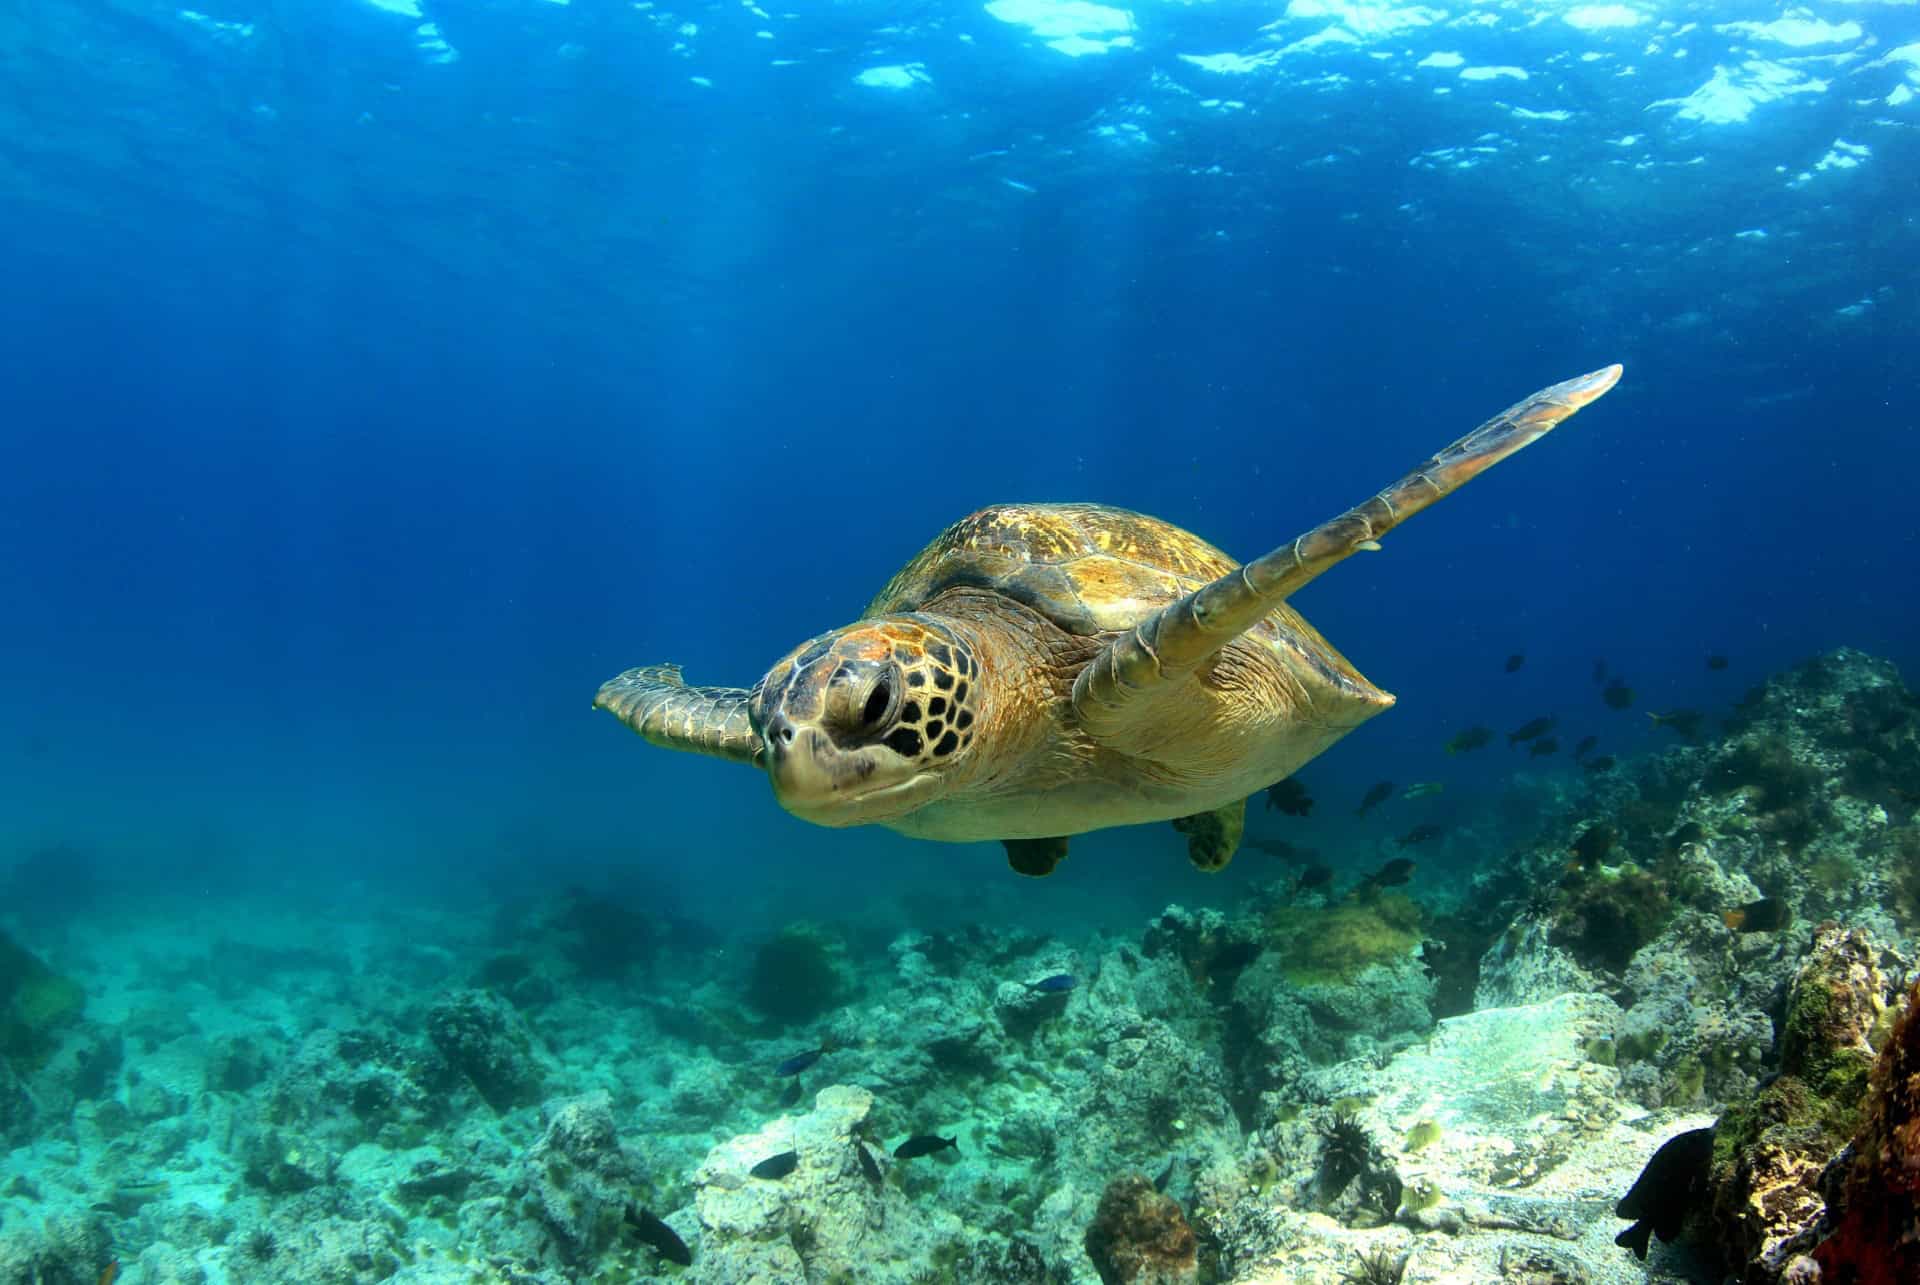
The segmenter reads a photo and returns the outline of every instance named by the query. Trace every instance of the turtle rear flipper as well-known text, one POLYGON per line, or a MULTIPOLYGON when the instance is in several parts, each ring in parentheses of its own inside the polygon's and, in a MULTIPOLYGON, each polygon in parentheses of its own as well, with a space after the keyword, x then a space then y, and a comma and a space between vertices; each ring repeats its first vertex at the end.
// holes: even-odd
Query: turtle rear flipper
POLYGON ((705 754, 745 764, 756 764, 762 745, 748 718, 748 689, 686 686, 677 665, 655 665, 628 670, 601 685, 593 707, 607 710, 648 741, 661 747, 705 754))
POLYGON ((1616 364, 1536 392, 1438 453, 1380 494, 1170 604, 1120 634, 1077 675, 1073 690, 1073 708, 1081 727, 1100 740, 1122 736, 1155 717, 1153 693, 1173 691, 1205 661, 1283 604, 1290 594, 1354 552, 1366 548, 1407 519, 1543 435, 1615 386, 1623 368, 1616 364))

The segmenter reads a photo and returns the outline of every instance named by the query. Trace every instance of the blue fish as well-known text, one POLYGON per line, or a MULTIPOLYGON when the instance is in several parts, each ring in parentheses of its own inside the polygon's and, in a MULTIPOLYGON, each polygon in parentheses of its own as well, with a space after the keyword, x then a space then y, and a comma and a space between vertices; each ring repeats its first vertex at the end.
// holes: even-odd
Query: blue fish
POLYGON ((1061 993, 1073 990, 1077 983, 1076 979, 1072 974, 1060 973, 1029 984, 1028 989, 1044 993, 1061 993))

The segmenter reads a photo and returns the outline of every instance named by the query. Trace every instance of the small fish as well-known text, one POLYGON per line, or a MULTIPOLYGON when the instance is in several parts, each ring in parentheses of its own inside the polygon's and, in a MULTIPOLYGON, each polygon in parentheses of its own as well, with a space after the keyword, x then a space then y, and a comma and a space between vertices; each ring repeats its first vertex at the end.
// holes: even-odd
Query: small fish
POLYGON ((1511 748, 1519 743, 1533 740, 1546 734, 1556 726, 1558 720, 1552 716, 1543 716, 1531 720, 1509 734, 1507 739, 1511 748))
POLYGON ((1521 669, 1525 662, 1524 654, 1517 653, 1509 656, 1504 664, 1504 672, 1511 674, 1521 669))
POLYGON ((112 1260, 99 1276, 98 1285, 112 1285, 119 1275, 120 1265, 118 1260, 112 1260))
POLYGON ((1666 841, 1666 849, 1669 855, 1677 855, 1688 846, 1705 842, 1707 835, 1706 830, 1699 822, 1689 821, 1681 825, 1668 835, 1666 841))
POLYGON ((1602 701, 1610 708, 1623 711, 1632 705, 1634 698, 1633 690, 1618 678, 1614 677, 1602 690, 1602 701))
POLYGON ((1720 654, 1711 654, 1706 659, 1706 668, 1711 671, 1721 671, 1727 669, 1729 664, 1728 656, 1720 654))
POLYGON ((1570 849, 1581 867, 1590 868, 1599 865, 1612 849, 1617 841, 1617 833, 1612 825, 1602 822, 1591 825, 1578 836, 1570 849))
POLYGON ((1027 988, 1032 991, 1051 994, 1063 993, 1073 990, 1077 983, 1073 974, 1061 973, 1052 975, 1035 982, 1027 983, 1027 988))
POLYGON ((1444 747, 1446 752, 1451 755, 1479 749, 1490 743, 1494 733, 1487 727, 1475 725, 1457 734, 1444 747))
POLYGON ((1616 1217, 1636 1220, 1633 1226, 1618 1234, 1614 1243, 1630 1250, 1642 1261, 1646 1260, 1650 1236, 1657 1233, 1663 1241, 1674 1241, 1682 1232, 1688 1213, 1709 1197, 1708 1181, 1713 1151, 1714 1128, 1710 1127, 1679 1133, 1656 1150, 1628 1192, 1616 1205, 1616 1217))
MULTIPOLYGON (((1409 858, 1400 857, 1389 861, 1361 882, 1372 889, 1403 885, 1409 882, 1417 864, 1409 858)), ((1436 837, 1440 831, 1437 827, 1426 827, 1422 826, 1412 833, 1418 834, 1420 830, 1431 829, 1436 837)))
POLYGON ((1287 815, 1303 817, 1309 814, 1313 806, 1313 800, 1303 785, 1293 778, 1287 778, 1273 784, 1265 790, 1266 808, 1270 810, 1278 809, 1287 815))
POLYGON ((1242 839, 1242 846, 1273 856, 1294 865, 1308 865, 1318 857, 1317 851, 1281 840, 1253 837, 1242 839))
POLYGON ((1299 877, 1294 890, 1296 894, 1327 886, 1333 877, 1333 870, 1324 864, 1315 863, 1303 871, 1299 877))
POLYGON ((1781 899, 1765 897, 1723 913, 1723 920, 1729 929, 1738 932, 1771 932, 1786 928, 1793 920, 1792 908, 1781 899))
POLYGON ((1177 1157, 1170 1157, 1164 1169, 1154 1180, 1153 1185, 1155 1191, 1164 1193, 1171 1180, 1177 1164, 1177 1157))
POLYGON ((648 1211, 629 1206, 627 1216, 629 1223, 633 1225, 641 1239, 667 1260, 682 1266, 691 1266, 692 1254, 682 1238, 666 1223, 648 1211))
POLYGON ((1579 742, 1573 752, 1573 757, 1577 760, 1583 759, 1598 745, 1598 738, 1594 735, 1588 735, 1579 742))
POLYGON ((801 1099, 804 1092, 802 1079, 796 1074, 786 1089, 781 1095, 778 1101, 778 1107, 787 1108, 796 1105, 801 1099))
POLYGON ((1393 793, 1394 783, 1390 781, 1379 781, 1367 791, 1355 813, 1356 816, 1363 816, 1376 805, 1387 800, 1393 793))
POLYGON ((1692 709, 1678 709, 1664 713, 1656 713, 1649 711, 1648 715, 1656 727, 1670 728, 1684 739, 1691 740, 1695 738, 1704 717, 1700 711, 1692 709))
POLYGON ((1402 794, 1403 800, 1411 800, 1439 794, 1444 790, 1444 784, 1439 782, 1421 782, 1409 786, 1402 794))
POLYGON ((833 1049, 829 1043, 822 1046, 793 1055, 780 1062, 774 1069, 774 1074, 781 1077, 798 1075, 815 1065, 824 1055, 833 1049))
POLYGON ((781 1179, 792 1173, 797 1166, 797 1151, 786 1151, 769 1157, 754 1165, 749 1171, 750 1175, 757 1178, 771 1180, 781 1179))
POLYGON ((1592 675, 1593 682, 1597 685, 1603 685, 1608 679, 1608 665, 1604 659, 1596 658, 1593 664, 1592 675))
POLYGON ((1442 827, 1428 823, 1417 826, 1396 841, 1398 845, 1403 847, 1417 845, 1439 837, 1443 832, 1442 827))
POLYGON ((1590 774, 1596 774, 1612 770, 1616 765, 1617 760, 1611 755, 1603 755, 1585 760, 1582 764, 1583 769, 1590 774))
POLYGON ((948 1148, 952 1148, 958 1151, 958 1135, 950 1138, 942 1138, 936 1135, 914 1135, 895 1148, 893 1158, 902 1160, 916 1158, 937 1153, 948 1148))
POLYGON ((1538 757, 1550 755, 1558 751, 1559 743, 1556 737, 1546 736, 1533 741, 1529 750, 1530 757, 1538 757))
POLYGON ((864 1143, 855 1139, 854 1146, 862 1172, 870 1183, 876 1187, 883 1186, 884 1176, 877 1161, 864 1143))

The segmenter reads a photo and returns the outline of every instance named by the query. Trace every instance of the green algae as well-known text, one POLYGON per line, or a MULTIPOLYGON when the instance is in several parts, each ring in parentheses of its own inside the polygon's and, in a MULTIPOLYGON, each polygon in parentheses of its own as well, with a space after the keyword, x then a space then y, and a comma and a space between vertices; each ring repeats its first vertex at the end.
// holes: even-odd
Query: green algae
POLYGON ((1672 902, 1660 879, 1629 865, 1615 872, 1577 879, 1565 888, 1552 928, 1551 940, 1588 967, 1603 967, 1614 971, 1623 970, 1636 952, 1660 933, 1672 915, 1672 902))
POLYGON ((1266 925, 1286 978, 1296 985, 1344 983, 1371 965, 1388 962, 1408 955, 1421 941, 1421 910, 1411 899, 1399 894, 1385 894, 1366 903, 1319 908, 1286 905, 1271 911, 1266 925))
POLYGON ((1414 1125, 1409 1131, 1404 1143, 1403 1150, 1409 1153, 1417 1152, 1439 1140, 1442 1135, 1441 1127, 1433 1120, 1422 1120, 1414 1125))
POLYGON ((750 968, 746 993, 747 1003, 764 1015, 788 1022, 803 1022, 819 1016, 841 1003, 850 988, 842 963, 845 953, 843 944, 817 925, 802 923, 789 926, 759 946, 750 968))
POLYGON ((0 1057, 22 1069, 38 1069, 51 1054, 57 1029, 78 1019, 84 1009, 85 995, 77 984, 53 971, 31 953, 0 932, 0 1057))

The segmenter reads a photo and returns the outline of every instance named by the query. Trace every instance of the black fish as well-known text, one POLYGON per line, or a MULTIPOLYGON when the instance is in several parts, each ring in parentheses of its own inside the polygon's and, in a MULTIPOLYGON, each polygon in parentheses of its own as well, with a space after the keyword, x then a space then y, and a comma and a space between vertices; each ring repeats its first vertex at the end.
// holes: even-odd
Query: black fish
POLYGON ((752 1177, 771 1180, 781 1179, 792 1173, 797 1166, 797 1151, 787 1151, 772 1156, 754 1165, 749 1171, 752 1177))
POLYGON ((1303 871, 1299 877, 1295 889, 1296 893, 1323 887, 1329 884, 1333 875, 1332 869, 1324 864, 1315 863, 1303 871))
POLYGON ((1589 868, 1597 866, 1612 849, 1617 841, 1617 831, 1609 824, 1603 822, 1590 825, 1574 842, 1571 851, 1580 865, 1589 868))
POLYGON ((957 1135, 951 1138, 942 1138, 935 1135, 915 1135, 896 1147, 893 1153, 894 1158, 902 1160, 916 1158, 937 1153, 948 1148, 958 1150, 957 1135))
POLYGON ((793 1106, 799 1102, 803 1094, 802 1079, 796 1075, 778 1101, 778 1105, 783 1108, 793 1106))
POLYGON ((1474 750, 1489 744, 1493 736, 1491 729, 1483 726, 1473 726, 1459 733, 1445 744, 1445 751, 1450 755, 1474 750))
MULTIPOLYGON (((1363 885, 1373 888, 1380 888, 1402 885, 1409 881, 1416 866, 1411 859, 1402 857, 1391 860, 1362 881, 1363 885)), ((1441 832, 1437 826, 1421 826, 1411 833, 1417 834, 1422 830, 1432 829, 1434 838, 1441 832)), ((1421 842, 1421 839, 1412 839, 1412 842, 1421 842)), ((1409 841, 1403 838, 1403 846, 1409 841)))
POLYGON ((1510 748, 1521 742, 1532 740, 1544 735, 1555 727, 1557 720, 1554 716, 1543 716, 1529 721, 1508 735, 1508 739, 1510 748))
POLYGON ((1038 981, 1026 984, 1030 991, 1052 994, 1070 991, 1076 986, 1076 979, 1072 974, 1061 973, 1049 976, 1038 981))
POLYGON ((823 1045, 818 1048, 799 1053, 789 1057, 778 1064, 773 1071, 776 1076, 796 1076, 813 1066, 830 1050, 829 1046, 823 1045))
POLYGON ((1169 1184, 1176 1168, 1178 1157, 1170 1157, 1164 1169, 1153 1181, 1153 1187, 1156 1192, 1164 1192, 1169 1184))
POLYGON ((646 1210, 629 1206, 627 1212, 628 1222, 635 1227, 640 1238, 664 1258, 681 1266, 691 1266, 692 1254, 682 1238, 667 1224, 646 1210))
POLYGON ((1577 760, 1582 759, 1598 745, 1598 736, 1588 735, 1579 742, 1573 752, 1573 757, 1577 760))
POLYGON ((1609 771, 1615 767, 1617 761, 1613 755, 1604 755, 1585 760, 1582 765, 1584 770, 1589 773, 1597 773, 1609 771))
POLYGON ((1695 739, 1704 716, 1700 711, 1692 709, 1679 709, 1664 713, 1648 712, 1656 727, 1669 727, 1684 739, 1691 741, 1695 739))
POLYGON ((1559 745, 1557 738, 1550 736, 1545 736, 1534 741, 1530 747, 1529 753, 1531 757, 1537 757, 1550 755, 1558 751, 1559 745))
POLYGON ((1715 1130, 1711 1127, 1679 1133, 1656 1150, 1628 1192, 1616 1205, 1616 1217, 1636 1220, 1633 1226, 1618 1234, 1614 1243, 1630 1250, 1643 1262, 1647 1257, 1650 1236, 1656 1234, 1664 1241, 1673 1241, 1680 1235, 1689 1212, 1707 1197, 1715 1130))
POLYGON ((1262 852, 1294 865, 1304 865, 1312 863, 1318 856, 1317 851, 1281 840, 1253 837, 1242 839, 1242 847, 1262 852))
POLYGON ((1771 932, 1787 927, 1793 920, 1792 908, 1785 902, 1777 898, 1765 897, 1724 913, 1723 920, 1730 929, 1739 932, 1771 932))
POLYGON ((1511 674, 1522 668, 1525 662, 1525 655, 1516 653, 1508 657, 1505 663, 1504 672, 1511 674))
POLYGON ((1356 816, 1363 816, 1373 807, 1389 798, 1394 790, 1394 783, 1390 781, 1381 781, 1372 786, 1366 793, 1355 813, 1356 816))
POLYGON ((1622 682, 1619 678, 1615 677, 1603 688, 1602 700, 1610 709, 1623 710, 1632 705, 1634 697, 1633 690, 1622 682))
POLYGON ((864 1143, 855 1139, 854 1146, 862 1172, 871 1184, 877 1187, 883 1185, 884 1177, 878 1163, 864 1143))
POLYGON ((1438 824, 1427 823, 1417 826, 1396 840, 1397 845, 1403 847, 1414 846, 1442 836, 1443 830, 1438 824))
POLYGON ((1689 821, 1681 825, 1668 835, 1666 841, 1666 850, 1669 855, 1676 855, 1688 846, 1705 842, 1707 835, 1705 828, 1697 821, 1689 821))
POLYGON ((1710 654, 1706 660, 1706 666, 1708 670, 1713 671, 1725 670, 1729 664, 1728 658, 1721 654, 1710 654))
POLYGON ((1600 685, 1606 682, 1608 675, 1608 668, 1606 660, 1597 658, 1593 664, 1592 676, 1595 684, 1600 685))
POLYGON ((1303 785, 1293 778, 1286 778, 1268 787, 1265 792, 1266 806, 1269 810, 1277 809, 1288 815, 1304 817, 1311 812, 1313 801, 1303 785))

